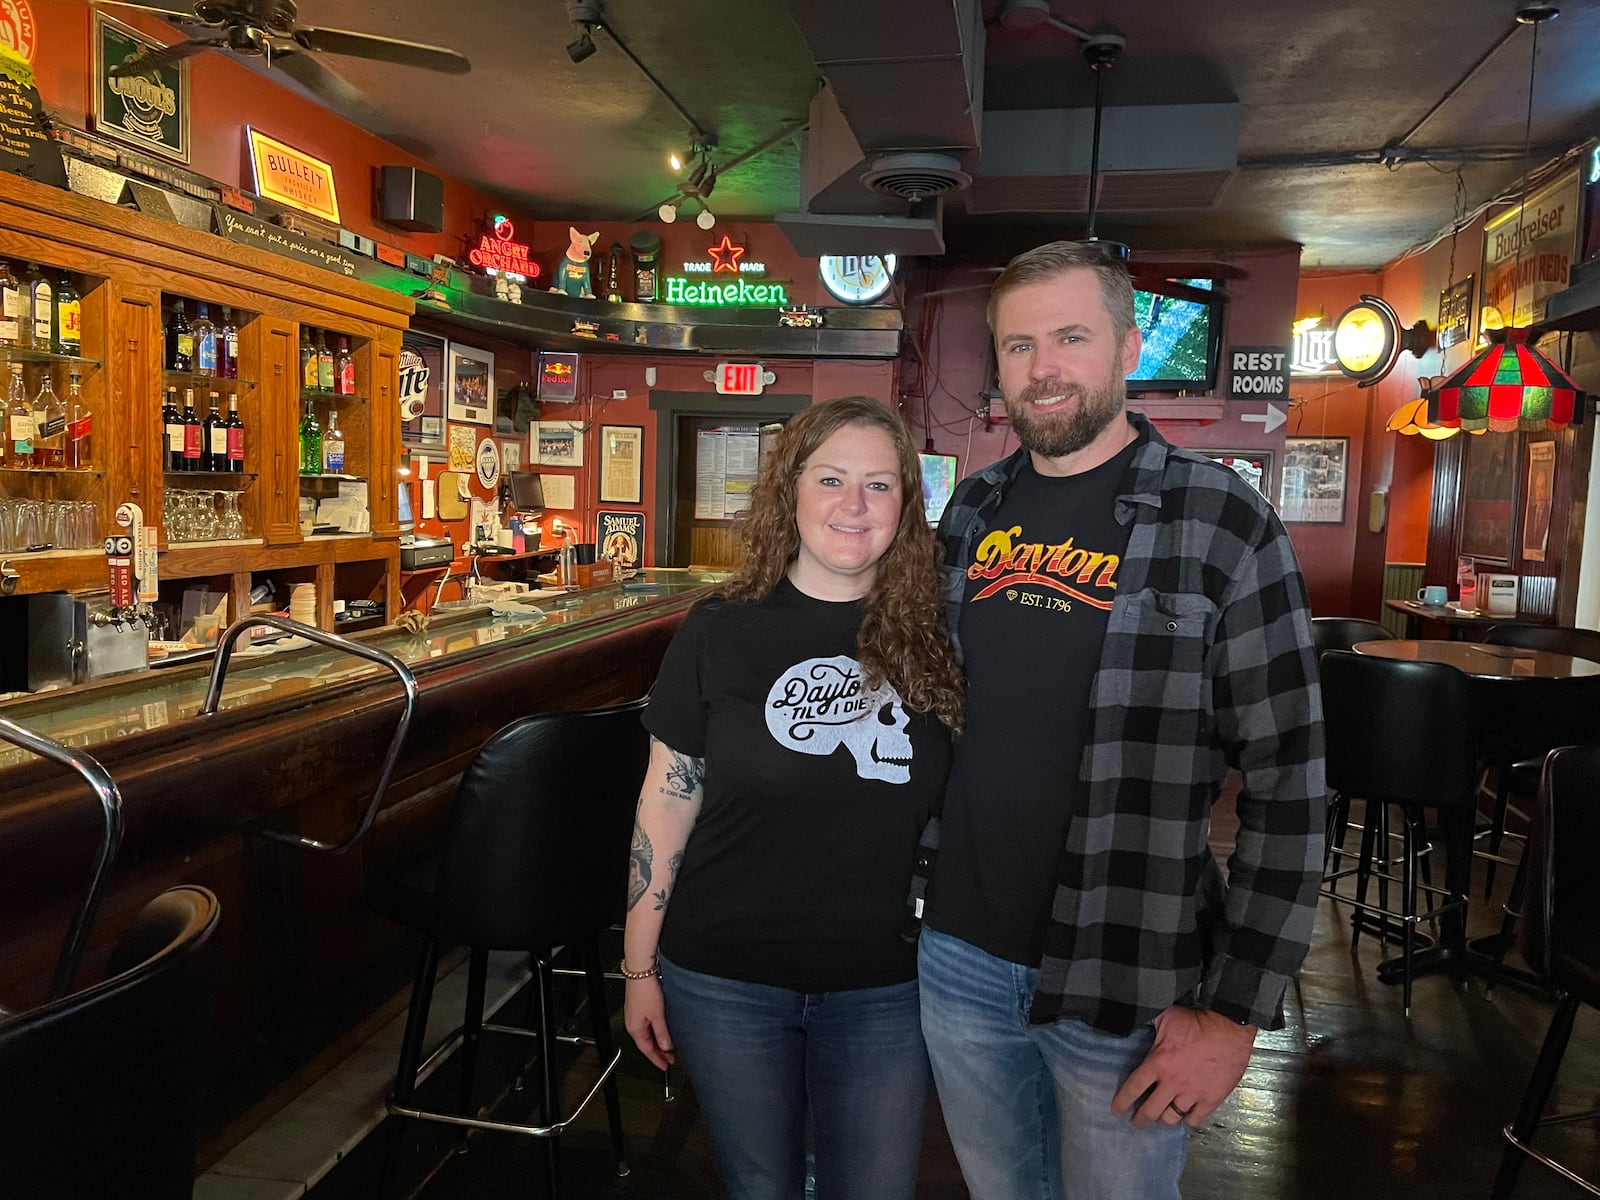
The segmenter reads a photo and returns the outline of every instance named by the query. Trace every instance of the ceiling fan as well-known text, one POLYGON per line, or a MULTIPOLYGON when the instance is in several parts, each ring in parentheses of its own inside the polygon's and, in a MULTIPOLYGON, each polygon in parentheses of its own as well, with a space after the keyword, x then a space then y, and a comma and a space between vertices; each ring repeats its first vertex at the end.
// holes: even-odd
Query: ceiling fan
POLYGON ((100 2, 151 13, 175 25, 213 31, 166 47, 155 48, 108 69, 112 77, 137 76, 211 49, 264 60, 267 66, 278 68, 322 97, 344 104, 361 103, 361 97, 351 85, 317 59, 320 54, 344 55, 453 74, 465 74, 472 68, 467 57, 447 48, 385 37, 299 24, 295 0, 195 0, 191 8, 117 0, 100 2))

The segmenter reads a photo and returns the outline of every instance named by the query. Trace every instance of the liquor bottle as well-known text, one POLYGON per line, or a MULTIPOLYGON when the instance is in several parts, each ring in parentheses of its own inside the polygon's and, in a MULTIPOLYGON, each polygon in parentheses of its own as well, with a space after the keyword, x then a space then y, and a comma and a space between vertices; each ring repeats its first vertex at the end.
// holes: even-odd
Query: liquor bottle
POLYGON ((23 295, 20 282, 12 272, 9 264, 0 261, 0 346, 11 346, 20 345, 22 340, 22 330, 21 326, 24 309, 23 295))
POLYGON ((53 287, 36 264, 30 263, 23 281, 25 289, 24 345, 29 348, 46 353, 52 352, 54 328, 53 297, 53 287))
POLYGON ((319 330, 316 342, 317 368, 317 377, 316 386, 318 390, 330 393, 334 391, 335 368, 333 352, 328 346, 323 331, 319 330))
POLYGON ((167 332, 167 369, 177 371, 188 372, 193 370, 194 350, 192 329, 188 321, 182 298, 173 301, 167 332))
POLYGON ((79 356, 81 352, 82 318, 81 298, 69 275, 62 275, 57 284, 55 292, 56 317, 55 322, 55 352, 64 355, 79 356))
POLYGON ((335 391, 341 395, 351 396, 355 394, 355 369, 347 338, 341 334, 338 343, 338 348, 335 360, 335 391))
POLYGON ((5 436, 0 450, 4 455, 3 465, 10 468, 32 468, 33 409, 26 395, 21 364, 13 363, 10 368, 11 373, 7 403, 5 436))
POLYGON ((243 473, 245 454, 245 427, 238 413, 237 394, 229 395, 229 410, 225 425, 227 471, 234 473, 243 473))
POLYGON ((89 468, 91 460, 92 415, 83 404, 81 392, 81 376, 77 370, 73 370, 70 375, 69 395, 66 404, 70 417, 67 429, 67 467, 77 469, 89 468))
POLYGON ((315 330, 302 329, 300 348, 301 380, 303 390, 317 390, 317 372, 318 366, 316 353, 311 335, 315 330))
POLYGON ((301 474, 318 475, 322 473, 322 435, 316 416, 312 399, 306 397, 299 431, 301 458, 301 474))
POLYGON ((203 424, 203 469, 209 472, 220 472, 228 470, 227 461, 227 436, 225 422, 219 408, 219 394, 212 390, 209 394, 209 410, 203 424))
POLYGON ((207 303, 201 300, 197 305, 197 314, 191 328, 194 347, 194 373, 205 376, 217 375, 218 357, 218 347, 217 326, 210 320, 207 303))
POLYGON ((337 411, 330 408, 327 427, 322 436, 322 471, 327 474, 343 474, 345 467, 345 441, 342 431, 338 426, 337 411))
POLYGON ((202 422, 195 409, 193 389, 187 387, 184 391, 184 406, 182 418, 183 434, 183 463, 182 470, 192 472, 203 470, 202 422))
POLYGON ((164 469, 169 472, 184 471, 184 429, 175 386, 168 386, 162 413, 165 451, 164 456, 164 469))
POLYGON ((233 318, 231 307, 224 306, 222 312, 223 318, 219 333, 219 350, 218 373, 222 378, 233 379, 238 378, 238 330, 233 318))
POLYGON ((41 372, 41 385, 33 403, 34 432, 33 447, 33 465, 40 469, 57 469, 65 465, 66 410, 54 389, 51 370, 46 369, 41 372))

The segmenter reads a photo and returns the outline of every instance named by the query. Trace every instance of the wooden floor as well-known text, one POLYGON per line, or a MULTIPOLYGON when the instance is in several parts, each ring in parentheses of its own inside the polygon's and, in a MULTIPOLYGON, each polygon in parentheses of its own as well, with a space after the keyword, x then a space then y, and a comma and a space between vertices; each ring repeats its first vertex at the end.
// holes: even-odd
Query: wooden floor
MULTIPOLYGON (((1377 1196, 1431 1198, 1486 1197, 1503 1148, 1499 1130, 1515 1109, 1552 1007, 1544 998, 1501 987, 1487 1000, 1481 980, 1459 987, 1441 975, 1418 980, 1412 1018, 1403 1019, 1399 990, 1376 982, 1377 945, 1364 938, 1359 956, 1349 954, 1345 912, 1324 901, 1311 956, 1286 1002, 1287 1026, 1261 1037, 1249 1071, 1235 1094, 1194 1137, 1182 1192, 1190 1200, 1248 1200, 1377 1196)), ((719 1196, 696 1103, 686 1088, 665 1104, 658 1074, 630 1049, 623 1084, 631 1175, 624 1182, 612 1179, 600 1105, 567 1138, 563 1152, 564 1192, 569 1197, 631 1196, 642 1200, 697 1200, 719 1196)), ((468 1152, 452 1156, 418 1195, 424 1200, 544 1196, 538 1147, 524 1139, 475 1134, 468 1152)), ((1566 1109, 1600 1107, 1600 1054, 1595 1053, 1599 1013, 1583 1010, 1561 1079, 1555 1107, 1566 1109)), ((929 1200, 960 1200, 967 1195, 936 1110, 930 1119, 918 1195, 929 1200)), ((1600 1173, 1600 1125, 1574 1125, 1552 1130, 1550 1143, 1584 1173, 1600 1173)), ((319 1199, 375 1195, 373 1156, 357 1154, 311 1195, 319 1199)), ((1581 1191, 1530 1161, 1517 1200, 1580 1197, 1581 1191)), ((1222 804, 1214 819, 1213 845, 1225 857, 1231 840, 1231 812, 1222 804)), ((1473 932, 1485 931, 1499 915, 1482 902, 1474 895, 1473 932)), ((579 1093, 582 1069, 574 1069, 568 1090, 579 1093)))

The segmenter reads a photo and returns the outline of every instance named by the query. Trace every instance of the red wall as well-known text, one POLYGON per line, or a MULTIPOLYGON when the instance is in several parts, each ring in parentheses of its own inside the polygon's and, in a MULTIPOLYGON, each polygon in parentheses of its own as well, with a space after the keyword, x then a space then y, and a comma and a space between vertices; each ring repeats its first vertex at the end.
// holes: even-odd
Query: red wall
MULTIPOLYGON (((403 151, 223 53, 207 51, 191 59, 191 171, 245 190, 250 186, 244 127, 248 124, 332 165, 344 228, 424 256, 461 253, 463 239, 486 212, 505 211, 492 196, 444 175, 444 234, 415 234, 381 224, 373 217, 374 168, 379 165, 408 165, 431 169, 425 161, 403 151)), ((85 129, 92 106, 91 10, 85 0, 33 0, 40 42, 33 64, 43 102, 52 115, 66 125, 85 129)), ((177 39, 172 28, 133 9, 106 8, 114 18, 169 43, 177 39)), ((447 87, 471 86, 470 81, 438 76, 447 87)))

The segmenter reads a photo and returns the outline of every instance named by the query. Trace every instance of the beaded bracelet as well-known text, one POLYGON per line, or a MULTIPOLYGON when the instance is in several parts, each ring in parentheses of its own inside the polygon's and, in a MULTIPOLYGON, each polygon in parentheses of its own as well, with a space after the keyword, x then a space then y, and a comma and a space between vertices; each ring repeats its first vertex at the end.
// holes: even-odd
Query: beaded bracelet
POLYGON ((618 963, 618 973, 627 980, 639 980, 654 977, 659 974, 658 964, 654 960, 648 968, 642 971, 629 971, 625 958, 618 963))

